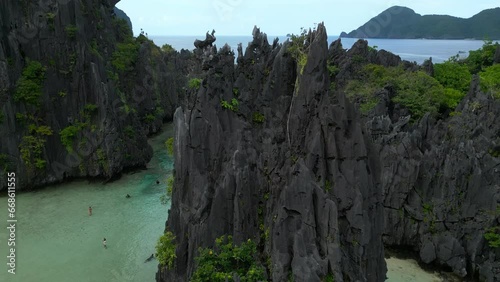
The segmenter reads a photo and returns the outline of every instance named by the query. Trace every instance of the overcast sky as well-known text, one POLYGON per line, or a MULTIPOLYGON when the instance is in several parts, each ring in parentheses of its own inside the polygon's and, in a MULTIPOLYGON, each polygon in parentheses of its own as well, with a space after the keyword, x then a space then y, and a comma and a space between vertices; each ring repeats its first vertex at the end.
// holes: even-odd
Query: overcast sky
POLYGON ((342 31, 348 32, 360 26, 389 7, 396 5, 409 7, 421 15, 430 14, 446 14, 459 17, 468 18, 482 10, 500 6, 500 2, 495 0, 390 0, 294 0, 172 0, 121 0, 116 6, 125 11, 131 19, 135 35, 139 33, 141 28, 150 35, 204 35, 207 30, 215 29, 217 35, 250 35, 255 24, 263 31, 269 35, 285 35, 289 33, 298 33, 301 27, 311 27, 316 23, 323 21, 329 35, 338 35, 342 31))

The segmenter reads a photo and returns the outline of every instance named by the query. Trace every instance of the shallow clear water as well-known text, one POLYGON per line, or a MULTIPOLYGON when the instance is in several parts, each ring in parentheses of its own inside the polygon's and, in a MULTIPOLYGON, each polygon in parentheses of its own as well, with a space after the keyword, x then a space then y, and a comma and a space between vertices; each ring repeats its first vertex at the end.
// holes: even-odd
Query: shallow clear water
POLYGON ((155 151, 154 157, 148 165, 148 169, 132 174, 127 174, 117 181, 106 184, 77 181, 49 187, 34 192, 18 193, 16 197, 17 228, 16 232, 17 262, 15 275, 8 274, 6 264, 7 213, 5 197, 0 198, 1 205, 0 214, 0 248, 3 259, 0 274, 0 281, 39 282, 90 281, 94 282, 127 281, 154 281, 157 268, 157 261, 144 262, 155 250, 156 242, 163 232, 170 204, 162 205, 159 198, 165 191, 165 179, 171 172, 173 164, 172 159, 167 155, 164 143, 172 134, 173 127, 169 125, 162 134, 152 138, 150 142, 155 151), (92 206, 93 216, 88 215, 88 206, 92 206), (108 248, 104 249, 102 241, 105 236, 108 248), (127 193, 131 198, 124 198, 127 193), (158 186, 157 179, 161 182, 158 186))
MULTIPOLYGON (((141 282, 154 281, 157 268, 157 261, 143 262, 153 253, 156 242, 163 232, 169 204, 161 205, 159 198, 165 191, 165 180, 173 168, 172 158, 167 155, 164 143, 173 133, 172 125, 167 125, 163 133, 149 140, 155 152, 147 170, 125 175, 117 181, 103 185, 86 181, 77 181, 49 187, 34 192, 18 193, 16 199, 18 220, 16 234, 17 259, 16 275, 8 274, 6 264, 2 263, 0 274, 0 281, 27 282, 64 282, 68 281, 85 282, 118 282, 133 281, 141 282), (108 249, 103 249, 102 240, 105 236, 108 249), (88 215, 88 206, 93 208, 93 216, 88 215), (130 194, 132 198, 126 199, 125 194, 130 194), (156 180, 160 180, 160 185, 156 185, 156 180)), ((387 276, 389 282, 408 282, 441 281, 437 276, 423 271, 413 260, 387 259, 389 270, 387 276)), ((7 260, 7 224, 6 197, 1 197, 0 221, 0 248, 3 261, 7 260)))
POLYGON ((386 259, 388 271, 387 274, 387 282, 439 282, 443 281, 437 273, 432 273, 423 271, 415 260, 411 259, 400 259, 391 257, 391 258, 386 259))

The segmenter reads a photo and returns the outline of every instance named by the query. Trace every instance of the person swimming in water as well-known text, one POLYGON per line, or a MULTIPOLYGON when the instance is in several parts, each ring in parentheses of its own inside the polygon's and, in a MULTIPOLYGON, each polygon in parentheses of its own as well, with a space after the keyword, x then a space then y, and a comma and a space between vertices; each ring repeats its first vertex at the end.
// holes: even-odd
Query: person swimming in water
POLYGON ((89 216, 93 215, 92 214, 92 209, 90 205, 88 209, 89 216))
POLYGON ((160 181, 158 180, 156 180, 156 184, 160 184, 160 181))
POLYGON ((145 260, 145 263, 150 261, 154 258, 154 254, 153 253, 150 257, 145 260))
POLYGON ((126 196, 126 198, 130 198, 131 197, 128 193, 126 196))
POLYGON ((107 248, 107 241, 105 237, 102 242, 103 245, 106 250, 107 248))

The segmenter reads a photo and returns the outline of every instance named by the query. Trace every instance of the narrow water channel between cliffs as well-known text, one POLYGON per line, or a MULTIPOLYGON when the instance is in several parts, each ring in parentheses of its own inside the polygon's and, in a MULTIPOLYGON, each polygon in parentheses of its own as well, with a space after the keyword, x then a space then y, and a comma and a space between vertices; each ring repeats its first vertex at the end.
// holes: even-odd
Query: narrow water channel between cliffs
MULTIPOLYGON (((162 205, 159 198, 166 190, 166 178, 172 173, 173 159, 167 154, 164 142, 173 135, 173 125, 166 125, 163 132, 149 140, 154 150, 154 155, 146 170, 123 175, 119 180, 106 184, 96 183, 80 180, 48 187, 32 192, 18 193, 16 197, 17 218, 16 239, 16 275, 7 273, 7 221, 6 196, 0 197, 1 205, 0 215, 1 225, 0 231, 1 253, 4 262, 0 274, 0 281, 27 282, 57 282, 61 281, 92 282, 100 281, 113 282, 135 281, 140 282, 154 281, 157 268, 157 260, 144 262, 155 250, 156 242, 163 232, 170 203, 162 205), (107 241, 107 250, 101 245, 104 237, 107 241), (88 206, 92 206, 93 216, 88 215, 88 206), (125 198, 128 193, 131 197, 125 198)), ((394 259, 388 259, 388 282, 400 282, 441 281, 437 276, 423 271, 411 260, 394 259)))
POLYGON ((144 262, 154 252, 156 242, 163 232, 170 203, 162 205, 159 197, 166 192, 166 179, 173 169, 173 159, 167 153, 164 143, 173 133, 173 125, 167 125, 162 133, 148 140, 154 149, 154 155, 146 170, 123 175, 119 180, 106 184, 96 183, 80 180, 53 186, 31 192, 18 193, 16 199, 17 226, 16 231, 16 275, 7 273, 6 261, 7 251, 7 197, 1 197, 0 224, 0 235, 2 263, 0 274, 0 281, 38 282, 89 281, 95 282, 102 281, 154 281, 157 264, 156 260, 144 262), (101 245, 104 237, 107 241, 107 250, 101 245), (92 206, 93 216, 88 215, 88 206, 92 206), (128 193, 131 197, 125 198, 128 193))

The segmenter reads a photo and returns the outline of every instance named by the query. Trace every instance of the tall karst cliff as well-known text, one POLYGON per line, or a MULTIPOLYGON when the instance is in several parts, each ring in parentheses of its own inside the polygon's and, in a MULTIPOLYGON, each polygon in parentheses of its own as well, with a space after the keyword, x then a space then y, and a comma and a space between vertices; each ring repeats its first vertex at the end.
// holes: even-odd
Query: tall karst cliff
POLYGON ((209 47, 203 65, 206 73, 199 91, 193 93, 174 116, 175 132, 175 179, 172 204, 166 228, 175 235, 177 258, 171 268, 160 267, 156 281, 188 281, 196 267, 195 260, 199 247, 212 247, 216 238, 222 235, 232 235, 236 243, 252 240, 258 243, 258 263, 266 268, 267 277, 273 281, 320 281, 329 275, 337 281, 384 281, 386 269, 382 242, 383 220, 382 191, 378 158, 364 132, 354 108, 342 94, 330 91, 330 78, 327 68, 328 53, 327 36, 324 26, 320 24, 317 29, 306 36, 306 52, 299 66, 292 56, 292 43, 269 45, 266 36, 256 28, 253 33, 254 38, 243 53, 239 48, 236 68, 234 54, 227 45, 218 51, 209 47))
MULTIPOLYGON (((402 90, 392 83, 385 83, 371 93, 379 102, 363 114, 363 122, 380 158, 381 181, 384 193, 384 208, 385 224, 383 239, 385 246, 412 252, 424 263, 433 265, 462 277, 484 281, 500 281, 500 261, 498 246, 494 245, 500 238, 499 220, 500 212, 500 99, 491 91, 481 86, 481 77, 475 74, 472 79, 468 92, 458 105, 438 116, 428 113, 417 119, 407 108, 396 102, 395 98, 404 91, 411 91, 419 87, 415 83, 412 89, 402 90)), ((406 74, 418 74, 420 69, 433 76, 433 64, 428 61, 420 67, 403 61, 397 56, 370 48, 365 40, 359 40, 349 51, 343 50, 339 39, 331 45, 336 47, 330 49, 333 63, 339 68, 335 81, 340 88, 350 80, 358 79, 356 72, 369 64, 382 65, 387 69, 392 66, 406 69, 406 74)), ((364 84, 370 84, 365 76, 364 84)))
MULTIPOLYGON (((144 166, 152 155, 146 136, 157 131, 165 119, 171 119, 177 103, 177 96, 185 82, 178 53, 160 49, 143 35, 133 38, 127 23, 115 17, 113 10, 116 0, 46 0, 42 1, 0 1, 0 169, 16 171, 18 178, 18 188, 32 187, 60 181, 69 177, 82 177, 97 176, 109 178, 126 168, 144 166)), ((0 189, 6 185, 2 176, 0 184, 0 189)))

